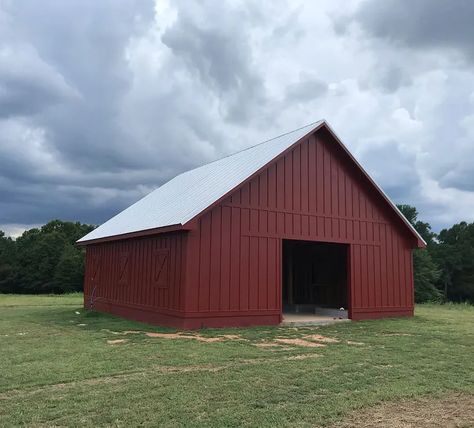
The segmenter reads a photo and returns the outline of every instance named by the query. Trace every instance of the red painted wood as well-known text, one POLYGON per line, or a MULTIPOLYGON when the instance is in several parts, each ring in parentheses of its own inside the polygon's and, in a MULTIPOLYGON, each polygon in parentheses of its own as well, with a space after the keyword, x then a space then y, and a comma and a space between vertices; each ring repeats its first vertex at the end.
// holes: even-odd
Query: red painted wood
POLYGON ((84 303, 87 308, 97 308, 100 302, 115 302, 121 305, 141 305, 153 310, 158 308, 162 309, 179 310, 183 309, 179 297, 184 287, 184 279, 183 274, 185 266, 182 262, 187 237, 184 232, 178 232, 148 237, 143 237, 120 241, 114 241, 86 246, 86 263, 84 289, 84 303), (93 276, 95 263, 99 264, 97 275, 93 276), (164 260, 161 265, 157 262, 164 260))
POLYGON ((85 290, 85 303, 88 307, 95 286, 93 301, 97 308, 136 319, 190 328, 279 323, 281 318, 282 256, 282 239, 348 243, 349 314, 354 319, 375 318, 385 316, 404 316, 413 314, 413 277, 411 251, 417 244, 414 237, 341 146, 337 144, 328 130, 321 129, 284 154, 227 196, 219 203, 199 216, 190 230, 96 244, 87 246, 85 290), (169 283, 167 287, 156 287, 153 280, 156 258, 153 248, 169 250, 169 283), (126 280, 119 279, 120 255, 128 254, 126 280))

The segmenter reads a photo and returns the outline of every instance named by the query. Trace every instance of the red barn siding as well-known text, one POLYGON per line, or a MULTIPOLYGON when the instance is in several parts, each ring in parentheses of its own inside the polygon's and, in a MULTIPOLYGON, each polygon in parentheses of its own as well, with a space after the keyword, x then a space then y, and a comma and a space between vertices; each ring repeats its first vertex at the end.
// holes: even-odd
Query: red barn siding
POLYGON ((282 240, 290 239, 348 244, 348 297, 350 318, 357 319, 413 314, 413 276, 411 252, 417 240, 368 179, 326 129, 321 129, 283 154, 187 225, 187 231, 94 244, 87 247, 85 290, 85 306, 92 301, 95 308, 144 321, 187 328, 275 324, 282 320, 282 240), (156 278, 157 264, 164 251, 168 253, 168 273, 167 280, 156 278))
POLYGON ((222 202, 200 217, 196 231, 189 234, 189 252, 195 255, 198 263, 190 262, 187 288, 198 294, 199 298, 189 300, 187 309, 194 314, 196 326, 250 323, 278 323, 281 315, 282 261, 282 239, 292 239, 344 243, 349 244, 350 314, 353 319, 371 318, 389 315, 410 315, 413 309, 413 288, 411 268, 411 249, 414 241, 408 239, 400 221, 379 195, 375 194, 366 179, 341 150, 326 134, 320 133, 308 138, 232 193, 222 202))
POLYGON ((108 242, 94 245, 89 245, 86 250, 86 264, 84 288, 84 302, 85 306, 144 321, 152 321, 165 324, 174 324, 174 317, 179 316, 184 306, 185 243, 187 234, 180 232, 142 238, 108 242))

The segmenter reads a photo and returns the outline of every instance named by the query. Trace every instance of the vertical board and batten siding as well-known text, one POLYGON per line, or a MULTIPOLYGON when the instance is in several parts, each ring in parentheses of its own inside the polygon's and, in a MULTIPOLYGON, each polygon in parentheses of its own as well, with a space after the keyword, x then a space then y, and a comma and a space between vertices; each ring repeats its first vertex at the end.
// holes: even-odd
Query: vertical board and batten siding
POLYGON ((86 263, 84 287, 84 302, 86 307, 91 307, 124 316, 132 314, 131 318, 140 319, 140 312, 142 321, 154 321, 160 323, 169 323, 168 315, 172 317, 183 308, 184 295, 185 233, 169 233, 155 236, 115 241, 86 246, 86 263))
POLYGON ((281 317, 282 263, 282 239, 291 239, 349 244, 349 258, 350 316, 354 319, 413 314, 412 239, 408 238, 405 227, 397 216, 343 151, 326 132, 320 130, 280 157, 218 204, 199 217, 196 230, 189 231, 187 252, 188 256, 185 311, 203 322, 198 325, 237 325, 279 322, 281 317))

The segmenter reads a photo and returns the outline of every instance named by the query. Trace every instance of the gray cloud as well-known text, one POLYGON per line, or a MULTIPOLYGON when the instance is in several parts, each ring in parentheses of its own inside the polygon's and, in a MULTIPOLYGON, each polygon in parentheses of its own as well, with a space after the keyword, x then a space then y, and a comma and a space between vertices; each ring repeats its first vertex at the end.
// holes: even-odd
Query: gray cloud
MULTIPOLYGON (((130 76, 124 53, 129 38, 142 32, 143 26, 153 21, 153 3, 142 1, 124 1, 117 7, 115 2, 63 2, 47 1, 40 4, 28 0, 20 5, 15 2, 3 2, 0 15, 2 22, 0 49, 0 194, 0 223, 39 223, 54 217, 76 218, 91 222, 102 221, 130 201, 130 193, 137 199, 141 192, 126 190, 137 185, 133 177, 133 164, 127 154, 132 141, 126 139, 117 127, 117 105, 130 84, 130 76), (116 187, 125 181, 121 194, 116 187), (103 204, 97 202, 96 198, 103 199, 103 204)), ((150 175, 140 183, 152 182, 150 175)))
POLYGON ((474 27, 472 23, 474 15, 474 3, 469 0, 460 0, 456 1, 446 0, 419 0, 415 1, 405 0, 389 0, 383 1, 369 0, 362 3, 359 9, 353 18, 362 25, 365 30, 375 37, 384 39, 391 43, 412 48, 424 49, 428 48, 438 50, 442 48, 454 49, 463 53, 470 61, 474 60, 474 46, 472 42, 474 38, 474 27))
POLYGON ((78 96, 77 92, 69 86, 62 75, 40 58, 35 50, 29 45, 0 46, 0 117, 9 117, 35 114, 50 106, 78 96))
POLYGON ((286 89, 286 102, 304 102, 317 99, 326 93, 328 89, 327 83, 317 78, 314 78, 302 76, 302 80, 295 83, 290 84, 286 89))
POLYGON ((215 89, 220 97, 224 98, 225 119, 241 123, 248 122, 255 107, 264 107, 266 100, 264 83, 261 77, 253 68, 253 60, 249 43, 249 26, 245 24, 249 19, 252 11, 245 8, 240 9, 229 7, 221 3, 211 2, 205 2, 203 7, 209 11, 205 19, 199 19, 199 13, 194 6, 187 5, 178 10, 178 20, 162 35, 162 41, 177 57, 182 59, 187 64, 188 68, 197 74, 204 84, 208 85, 215 89))
POLYGON ((406 71, 397 65, 391 64, 379 64, 375 67, 374 67, 371 73, 365 76, 360 79, 361 86, 364 90, 373 87, 377 88, 386 93, 394 93, 404 86, 408 86, 412 84, 412 80, 406 71))
POLYGON ((420 192, 420 179, 416 173, 416 157, 402 148, 396 141, 390 140, 386 141, 380 141, 375 145, 371 145, 359 154, 359 159, 371 176, 379 183, 383 183, 384 190, 392 199, 398 203, 403 203, 403 201, 412 200, 416 194, 420 192))
POLYGON ((417 204, 424 218, 441 227, 474 211, 474 182, 470 160, 474 155, 473 133, 474 101, 474 75, 464 59, 472 60, 472 30, 465 16, 472 16, 471 2, 456 2, 456 8, 441 0, 410 3, 403 1, 348 3, 342 18, 339 7, 329 0, 314 5, 304 1, 206 2, 137 0, 71 1, 66 2, 25 0, 0 2, 0 226, 17 232, 19 225, 39 224, 56 217, 99 224, 179 172, 323 117, 328 119, 338 133, 395 201, 417 204))

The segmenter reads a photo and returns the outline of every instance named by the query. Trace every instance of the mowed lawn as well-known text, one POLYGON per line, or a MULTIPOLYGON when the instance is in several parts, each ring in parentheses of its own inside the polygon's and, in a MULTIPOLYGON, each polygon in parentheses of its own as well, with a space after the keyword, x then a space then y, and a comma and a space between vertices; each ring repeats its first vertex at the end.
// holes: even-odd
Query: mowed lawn
POLYGON ((423 407, 449 396, 455 411, 462 413, 460 426, 470 426, 474 389, 474 307, 465 305, 418 305, 415 318, 341 323, 323 327, 268 327, 241 329, 208 330, 175 334, 174 330, 154 327, 82 310, 82 295, 52 296, 0 296, 0 426, 260 426, 314 426, 347 423, 354 417, 362 427, 376 416, 356 417, 369 409, 392 408, 392 414, 399 412, 395 403, 418 403, 414 413, 423 415, 423 407))

